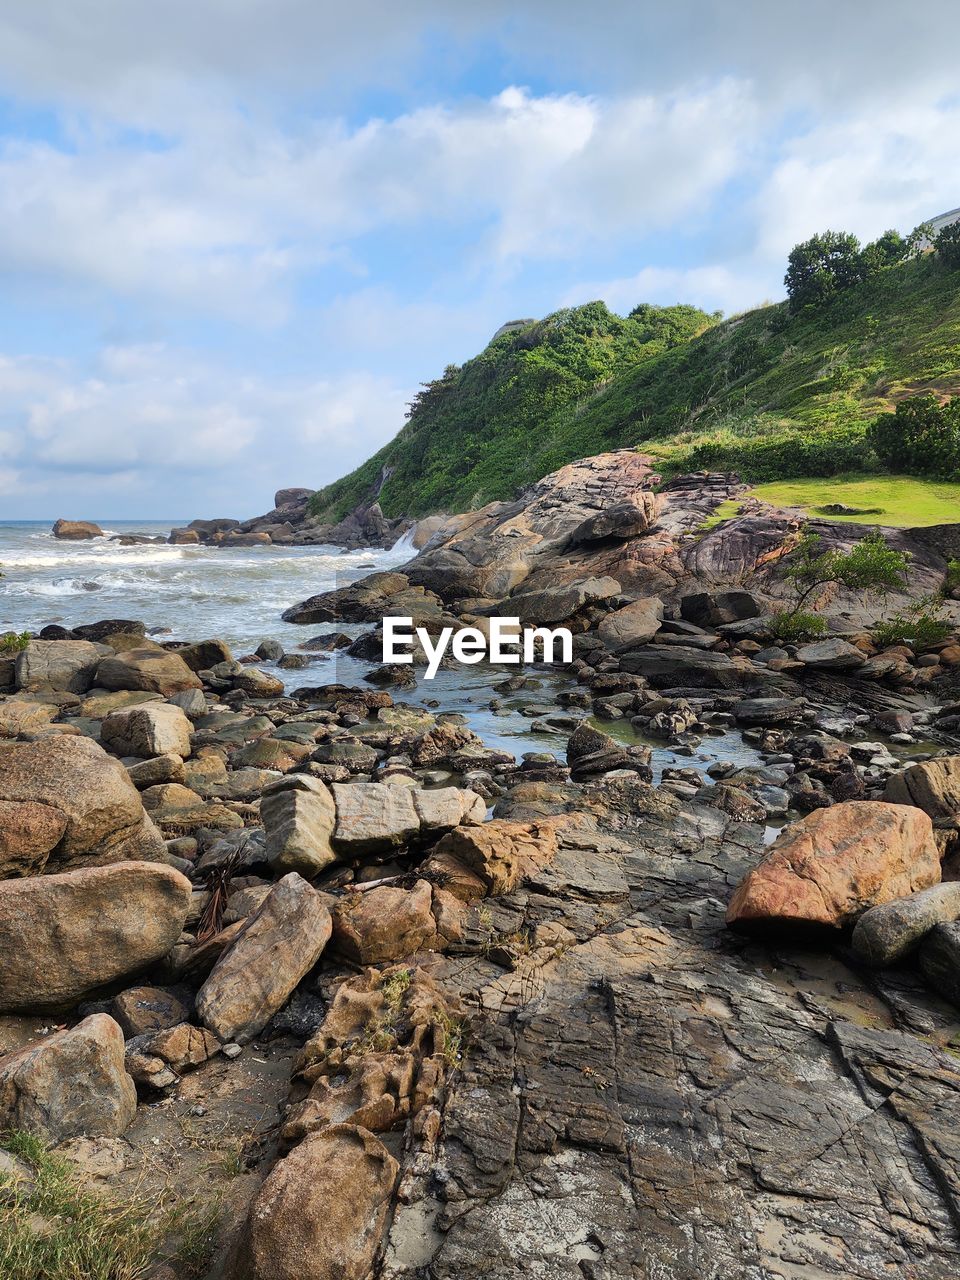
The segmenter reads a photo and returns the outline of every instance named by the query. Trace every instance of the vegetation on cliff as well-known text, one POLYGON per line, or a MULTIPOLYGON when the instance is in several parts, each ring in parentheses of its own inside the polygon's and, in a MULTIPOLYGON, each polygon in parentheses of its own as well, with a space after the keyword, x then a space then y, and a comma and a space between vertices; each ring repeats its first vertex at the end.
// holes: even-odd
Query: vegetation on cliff
POLYGON ((463 510, 507 497, 569 460, 629 444, 656 456, 665 475, 701 468, 737 470, 749 482, 881 470, 867 437, 867 426, 905 397, 928 391, 944 397, 960 390, 960 276, 946 256, 926 254, 866 274, 815 305, 772 304, 720 323, 693 308, 638 308, 626 319, 613 315, 601 302, 567 310, 495 339, 479 356, 424 387, 412 406, 409 421, 393 441, 352 474, 321 490, 313 501, 313 513, 332 520, 376 494, 387 516, 463 510))

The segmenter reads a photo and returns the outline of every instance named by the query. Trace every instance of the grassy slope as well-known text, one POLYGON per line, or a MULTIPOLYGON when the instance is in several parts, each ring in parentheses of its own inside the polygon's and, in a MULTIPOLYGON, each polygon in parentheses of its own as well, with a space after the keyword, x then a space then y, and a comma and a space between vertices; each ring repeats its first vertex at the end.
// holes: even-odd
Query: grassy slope
POLYGON ((665 474, 700 468, 736 469, 750 481, 847 474, 871 467, 863 441, 865 423, 905 393, 931 388, 947 392, 960 391, 960 275, 929 258, 884 272, 838 298, 828 307, 790 317, 785 303, 766 307, 702 331, 690 341, 647 344, 598 303, 565 314, 563 341, 550 346, 553 319, 502 338, 439 384, 439 390, 389 445, 355 472, 322 491, 313 505, 316 513, 336 517, 368 497, 384 466, 394 468, 379 497, 387 515, 463 510, 513 493, 566 461, 628 444, 657 455, 665 474))
POLYGON ((800 507, 808 514, 833 520, 893 527, 918 527, 960 522, 960 484, 927 480, 910 477, 884 475, 852 476, 791 480, 757 486, 750 494, 778 506, 800 507), (819 508, 837 502, 866 513, 859 515, 824 514, 819 508))

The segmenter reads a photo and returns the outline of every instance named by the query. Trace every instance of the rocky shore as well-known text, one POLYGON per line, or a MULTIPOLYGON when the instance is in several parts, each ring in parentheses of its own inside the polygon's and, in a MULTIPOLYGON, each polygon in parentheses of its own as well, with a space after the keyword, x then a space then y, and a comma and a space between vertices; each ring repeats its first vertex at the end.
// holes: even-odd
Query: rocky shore
MULTIPOLYGON (((562 468, 515 502, 421 525, 411 563, 293 606, 284 617, 307 627, 303 650, 234 655, 220 639, 155 643, 135 619, 44 629, 0 661, 0 1127, 39 1133, 107 1192, 216 1200, 220 1235, 207 1274, 247 1280, 441 1280, 888 1277, 947 1280, 960 1270, 960 644, 956 632, 925 646, 875 644, 876 601, 836 589, 824 603, 830 630, 812 642, 778 642, 771 629, 803 518, 753 503, 735 477, 699 475, 660 488, 649 460, 623 450, 562 468), (402 668, 379 666, 378 622, 388 613, 410 616, 430 631, 505 614, 574 632, 574 660, 556 682, 536 670, 489 670, 490 705, 521 704, 558 747, 513 755, 487 745, 402 668), (372 664, 361 684, 326 679, 341 648, 372 664), (731 496, 744 501, 740 516, 711 528, 710 515, 731 496), (750 755, 741 766, 711 748, 733 739, 750 755), (689 763, 663 767, 662 747, 689 763)), ((954 527, 887 533, 911 557, 908 599, 940 589, 960 535, 954 527)), ((818 521, 825 547, 850 548, 863 528, 818 521)), ((150 1274, 157 1280, 179 1276, 170 1241, 150 1274)))

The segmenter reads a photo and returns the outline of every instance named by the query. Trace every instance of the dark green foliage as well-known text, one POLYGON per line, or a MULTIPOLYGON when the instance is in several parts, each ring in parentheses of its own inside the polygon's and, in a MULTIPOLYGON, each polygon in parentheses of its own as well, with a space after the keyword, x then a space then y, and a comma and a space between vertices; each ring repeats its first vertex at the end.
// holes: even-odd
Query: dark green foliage
POLYGON ((939 258, 950 271, 960 269, 960 222, 955 222, 941 229, 935 240, 936 251, 939 258))
POLYGON ((898 264, 907 257, 909 249, 908 241, 896 230, 888 230, 875 241, 865 246, 861 253, 861 261, 865 277, 898 264))
POLYGON ((867 432, 869 444, 883 465, 894 471, 901 471, 916 475, 930 475, 945 479, 960 477, 960 396, 942 404, 934 394, 926 393, 900 401, 894 412, 882 415, 873 422, 867 432))
POLYGON ((789 256, 787 272, 784 279, 792 311, 796 312, 807 306, 819 307, 832 300, 836 294, 858 283, 865 278, 865 268, 857 237, 848 233, 825 231, 794 247, 789 256))
POLYGON ((826 632, 826 620, 817 614, 802 610, 780 610, 770 616, 770 631, 774 638, 782 643, 801 643, 815 639, 826 632))

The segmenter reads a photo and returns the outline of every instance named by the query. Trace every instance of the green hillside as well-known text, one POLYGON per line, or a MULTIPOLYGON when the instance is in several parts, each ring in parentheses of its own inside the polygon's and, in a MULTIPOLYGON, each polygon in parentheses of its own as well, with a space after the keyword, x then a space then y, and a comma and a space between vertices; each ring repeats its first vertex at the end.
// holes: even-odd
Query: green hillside
POLYGON ((355 472, 322 490, 312 502, 315 514, 334 519, 377 493, 386 515, 421 515, 436 511, 461 511, 507 497, 569 460, 626 445, 657 455, 664 474, 706 468, 739 471, 745 480, 757 481, 869 471, 875 465, 863 440, 867 423, 903 395, 923 390, 960 392, 960 273, 929 256, 881 271, 822 305, 790 313, 787 303, 768 306, 721 323, 693 308, 637 308, 628 319, 615 316, 600 302, 568 310, 497 338, 478 356, 422 389, 410 418, 394 440, 355 472))

